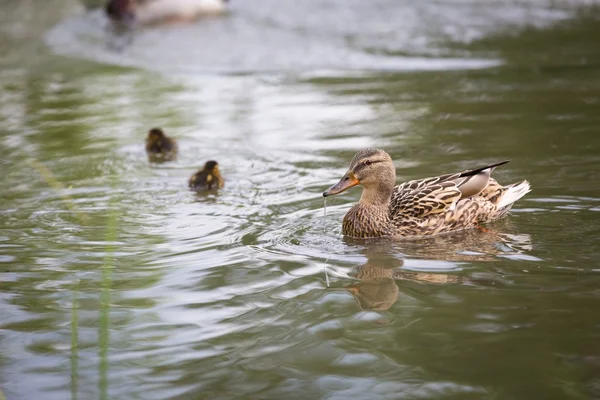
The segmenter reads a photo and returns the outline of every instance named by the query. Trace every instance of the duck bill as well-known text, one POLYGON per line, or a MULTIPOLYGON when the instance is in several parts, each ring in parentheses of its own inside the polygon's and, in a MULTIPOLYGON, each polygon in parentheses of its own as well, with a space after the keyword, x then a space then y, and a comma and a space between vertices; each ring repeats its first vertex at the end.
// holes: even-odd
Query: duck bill
POLYGON ((323 196, 326 197, 339 194, 350 188, 356 186, 361 182, 355 178, 354 173, 348 172, 338 183, 332 186, 324 192, 323 191, 323 196))

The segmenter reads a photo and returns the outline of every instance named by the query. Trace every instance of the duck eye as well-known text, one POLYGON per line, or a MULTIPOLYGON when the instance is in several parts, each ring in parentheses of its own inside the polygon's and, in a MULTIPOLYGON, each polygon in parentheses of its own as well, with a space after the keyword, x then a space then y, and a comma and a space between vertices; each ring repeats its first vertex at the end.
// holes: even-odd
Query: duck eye
POLYGON ((365 161, 365 165, 368 166, 370 166, 372 163, 372 161, 368 160, 369 161, 365 161))

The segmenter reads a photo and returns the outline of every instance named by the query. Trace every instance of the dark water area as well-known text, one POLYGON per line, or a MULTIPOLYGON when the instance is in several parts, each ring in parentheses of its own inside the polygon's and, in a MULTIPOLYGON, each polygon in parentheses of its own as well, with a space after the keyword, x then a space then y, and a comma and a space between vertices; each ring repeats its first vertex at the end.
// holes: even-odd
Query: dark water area
POLYGON ((231 1, 232 14, 191 24, 154 27, 119 35, 108 26, 100 10, 69 0, 32 0, 0 5, 0 126, 0 392, 8 399, 201 399, 422 399, 600 399, 600 134, 600 9, 593 2, 357 1, 231 1), (356 150, 371 146, 386 149, 394 159, 399 182, 511 159, 493 174, 501 184, 530 180, 533 191, 516 203, 509 217, 477 229, 433 238, 405 241, 353 241, 341 236, 341 219, 360 194, 358 189, 327 200, 327 217, 321 193, 340 178, 356 150), (142 141, 152 126, 160 126, 179 141, 179 158, 171 163, 149 164, 142 141), (226 182, 222 191, 196 194, 187 190, 187 180, 207 159, 217 159, 226 182))

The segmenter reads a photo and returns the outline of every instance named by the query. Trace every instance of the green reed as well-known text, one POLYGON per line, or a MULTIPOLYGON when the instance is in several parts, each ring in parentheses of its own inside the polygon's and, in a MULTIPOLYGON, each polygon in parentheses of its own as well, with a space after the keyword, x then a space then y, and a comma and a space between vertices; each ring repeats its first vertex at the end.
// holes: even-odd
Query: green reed
POLYGON ((86 214, 79 211, 75 205, 71 197, 65 193, 66 188, 45 165, 35 160, 29 160, 29 164, 35 169, 51 188, 55 189, 67 207, 78 219, 82 225, 86 225, 89 221, 89 216, 86 214))
POLYGON ((71 321, 71 355, 70 359, 71 375, 70 380, 71 396, 72 400, 77 400, 78 386, 78 313, 79 303, 78 299, 79 293, 79 280, 77 280, 76 285, 73 291, 71 321))
MULTIPOLYGON (((115 267, 115 254, 118 237, 118 232, 119 210, 117 206, 117 196, 112 196, 108 205, 109 215, 105 239, 106 245, 104 261, 102 268, 102 289, 100 309, 99 340, 99 373, 100 377, 99 382, 100 398, 104 400, 108 398, 108 373, 109 367, 108 362, 109 332, 110 320, 109 322, 112 281, 112 272, 115 267)), ((112 187, 115 188, 115 182, 113 181, 112 187)))

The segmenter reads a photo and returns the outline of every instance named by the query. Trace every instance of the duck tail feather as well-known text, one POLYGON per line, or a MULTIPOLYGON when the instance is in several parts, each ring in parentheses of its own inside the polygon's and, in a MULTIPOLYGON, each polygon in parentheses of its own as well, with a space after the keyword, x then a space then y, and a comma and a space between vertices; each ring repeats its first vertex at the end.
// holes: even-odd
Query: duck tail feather
POLYGON ((507 186, 505 191, 502 196, 499 200, 496 206, 499 209, 512 205, 515 202, 531 191, 530 183, 526 179, 522 182, 517 184, 507 186))

